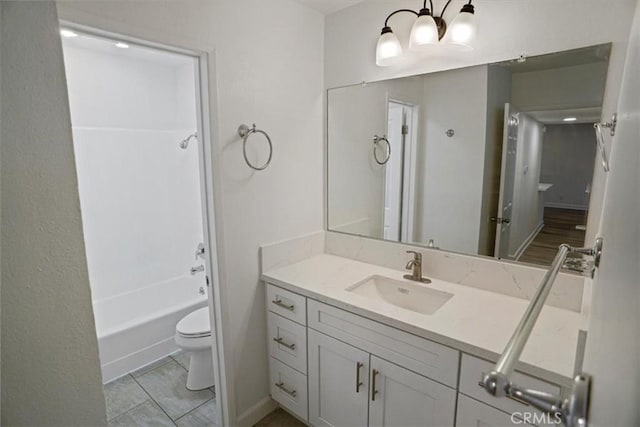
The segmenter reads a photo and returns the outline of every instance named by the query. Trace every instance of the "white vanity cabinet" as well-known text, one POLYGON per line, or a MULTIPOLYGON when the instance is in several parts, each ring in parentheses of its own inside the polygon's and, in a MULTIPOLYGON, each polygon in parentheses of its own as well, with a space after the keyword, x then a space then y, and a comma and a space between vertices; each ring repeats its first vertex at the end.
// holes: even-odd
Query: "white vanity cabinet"
POLYGON ((309 378, 309 421, 311 425, 319 427, 359 426, 366 426, 368 418, 369 390, 369 353, 313 330, 308 330, 309 378))
MULTIPOLYGON (((483 390, 480 381, 484 372, 492 370, 492 363, 407 332, 269 284, 267 294, 271 395, 279 404, 311 426, 322 427, 388 427, 407 426, 462 427, 484 425, 497 427, 527 424, 526 414, 539 413, 525 403, 512 399, 492 397, 483 390)), ((516 372, 513 377, 519 385, 558 394, 559 386, 516 372)))
POLYGON ((456 394, 455 390, 314 330, 309 330, 309 394, 309 421, 311 425, 324 427, 357 426, 395 427, 400 426, 453 426, 456 394))
POLYGON ((375 356, 370 355, 370 379, 369 426, 382 427, 413 426, 452 426, 454 422, 456 391, 450 388, 375 356))

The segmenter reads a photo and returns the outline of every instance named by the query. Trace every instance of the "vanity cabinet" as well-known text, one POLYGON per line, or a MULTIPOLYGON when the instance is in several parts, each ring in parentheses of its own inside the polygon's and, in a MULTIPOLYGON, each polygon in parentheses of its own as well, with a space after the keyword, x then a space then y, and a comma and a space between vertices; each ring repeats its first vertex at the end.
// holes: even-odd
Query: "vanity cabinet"
MULTIPOLYGON (((540 413, 519 400, 489 396, 480 383, 483 373, 493 369, 492 363, 398 329, 275 286, 268 283, 267 298, 268 341, 270 358, 270 388, 272 398, 287 410, 314 427, 382 427, 413 426, 462 427, 484 425, 497 427, 527 424, 520 420, 524 414, 540 413)), ((518 385, 558 394, 559 386, 516 372, 513 377, 518 385)))
POLYGON ((455 390, 316 331, 309 330, 309 422, 314 426, 330 427, 347 426, 374 426, 378 427, 415 426, 453 426, 456 394, 455 390))
POLYGON ((369 406, 369 426, 382 427, 413 426, 452 426, 454 421, 456 394, 455 390, 389 362, 372 355, 370 355, 370 364, 371 392, 369 406))
POLYGON ((311 425, 319 427, 366 426, 368 418, 369 362, 369 354, 352 346, 313 330, 309 330, 308 336, 309 374, 309 421, 311 425))

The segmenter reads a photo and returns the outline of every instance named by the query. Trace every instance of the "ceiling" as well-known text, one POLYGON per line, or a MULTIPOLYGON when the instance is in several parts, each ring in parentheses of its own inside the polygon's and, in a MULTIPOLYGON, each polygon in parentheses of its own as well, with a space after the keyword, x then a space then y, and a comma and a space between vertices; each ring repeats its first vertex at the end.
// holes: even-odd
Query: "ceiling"
POLYGON ((340 10, 354 5, 360 3, 365 0, 297 0, 297 1, 314 9, 326 15, 331 14, 340 10))

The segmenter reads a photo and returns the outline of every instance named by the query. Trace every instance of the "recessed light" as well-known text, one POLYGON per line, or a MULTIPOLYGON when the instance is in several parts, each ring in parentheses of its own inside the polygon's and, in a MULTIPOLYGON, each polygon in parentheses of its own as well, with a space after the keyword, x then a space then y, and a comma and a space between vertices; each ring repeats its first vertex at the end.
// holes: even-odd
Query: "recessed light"
POLYGON ((567 117, 562 120, 565 122, 572 122, 577 120, 577 118, 575 117, 567 117))
POLYGON ((60 32, 61 36, 69 38, 78 37, 78 34, 70 30, 66 29, 61 29, 60 32))
POLYGON ((130 46, 128 44, 121 42, 119 42, 114 45, 117 47, 123 49, 128 49, 130 46))

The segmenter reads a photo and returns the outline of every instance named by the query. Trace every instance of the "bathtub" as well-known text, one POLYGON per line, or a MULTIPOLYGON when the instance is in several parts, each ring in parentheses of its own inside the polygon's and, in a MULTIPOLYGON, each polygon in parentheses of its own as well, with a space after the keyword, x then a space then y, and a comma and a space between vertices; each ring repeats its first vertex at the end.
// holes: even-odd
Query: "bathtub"
POLYGON ((206 287, 204 281, 205 276, 201 275, 181 277, 156 284, 131 292, 93 302, 103 381, 105 383, 179 350, 174 341, 175 328, 180 319, 192 311, 207 305, 206 287))

